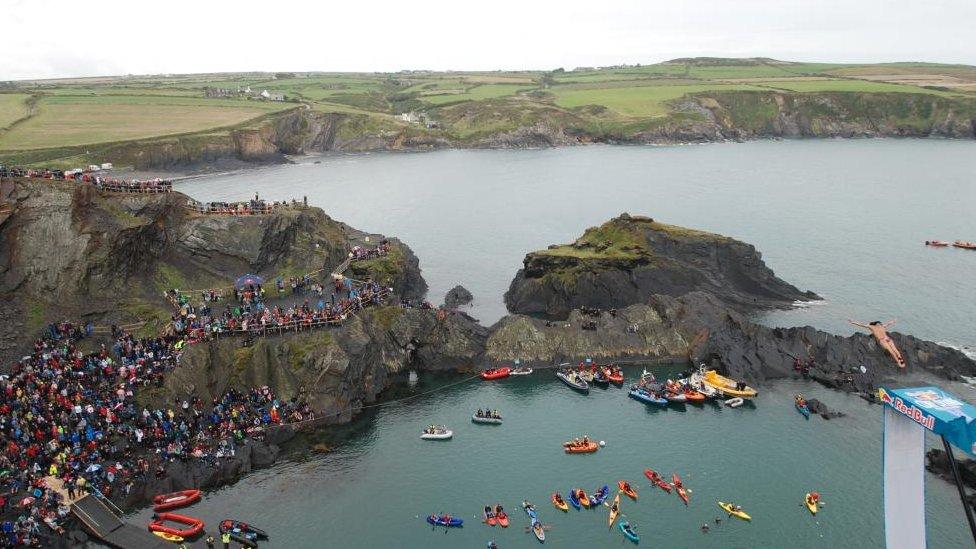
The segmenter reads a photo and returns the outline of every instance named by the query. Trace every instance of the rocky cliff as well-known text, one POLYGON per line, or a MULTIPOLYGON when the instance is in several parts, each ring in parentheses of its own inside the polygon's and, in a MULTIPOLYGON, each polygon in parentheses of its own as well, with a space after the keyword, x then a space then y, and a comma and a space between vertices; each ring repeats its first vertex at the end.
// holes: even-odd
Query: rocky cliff
POLYGON ((786 307, 798 300, 819 299, 814 293, 801 291, 777 277, 763 262, 759 253, 753 246, 724 236, 663 224, 648 218, 624 214, 598 227, 590 228, 572 244, 555 246, 528 254, 505 296, 506 305, 511 312, 565 319, 571 310, 582 306, 607 309, 643 302, 652 294, 680 295, 697 290, 709 292, 725 303, 739 310, 786 307))
MULTIPOLYGON (((698 291, 679 296, 653 295, 645 302, 620 309, 613 315, 605 312, 594 318, 574 311, 566 321, 552 322, 523 315, 509 315, 495 325, 487 342, 487 357, 494 362, 519 359, 531 364, 555 364, 591 358, 601 361, 676 361, 693 366, 702 363, 729 373, 734 377, 754 382, 787 377, 795 374, 793 367, 794 356, 804 361, 813 360, 810 376, 829 386, 869 394, 886 378, 905 374, 888 357, 871 335, 860 334, 844 337, 817 330, 811 327, 771 328, 755 324, 711 294, 698 291), (585 330, 584 322, 594 322, 585 330)), ((893 333, 892 337, 907 359, 907 373, 923 370, 954 381, 976 374, 976 363, 958 351, 905 334, 893 333)))
MULTIPOLYGON (((230 286, 237 277, 250 272, 271 279, 277 276, 296 276, 322 269, 328 270, 340 264, 352 246, 381 240, 383 235, 368 235, 329 218, 320 208, 288 207, 266 216, 226 216, 200 215, 184 207, 188 198, 179 192, 153 195, 106 193, 89 186, 63 182, 27 180, 2 183, 0 223, 0 294, 3 298, 0 354, 13 351, 15 344, 35 336, 44 323, 65 319, 91 319, 100 324, 169 317, 161 292, 173 288, 188 290, 230 286)), ((356 277, 374 276, 393 287, 398 294, 415 300, 427 291, 419 270, 419 262, 410 249, 393 238, 392 259, 356 267, 356 277)))

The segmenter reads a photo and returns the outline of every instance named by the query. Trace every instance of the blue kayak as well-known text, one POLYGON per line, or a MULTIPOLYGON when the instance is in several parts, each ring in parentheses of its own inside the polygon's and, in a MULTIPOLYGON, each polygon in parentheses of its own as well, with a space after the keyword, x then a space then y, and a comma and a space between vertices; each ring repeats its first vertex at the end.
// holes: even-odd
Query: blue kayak
POLYGON ((447 520, 443 517, 435 515, 429 515, 427 518, 427 522, 435 526, 456 527, 461 527, 463 523, 462 519, 451 516, 447 516, 447 520))
POLYGON ((811 414, 808 405, 801 405, 795 402, 795 407, 799 413, 805 417, 808 420, 811 414))
POLYGON ((571 504, 575 509, 579 510, 581 507, 579 500, 576 496, 576 491, 574 489, 569 492, 568 498, 571 504))
POLYGON ((579 511, 579 498, 576 497, 576 490, 569 490, 569 503, 579 511))
POLYGON ((609 489, 608 485, 604 485, 601 489, 597 491, 594 495, 590 497, 591 507, 595 507, 600 505, 604 503, 609 495, 609 489))
POLYGON ((668 404, 668 400, 657 396, 642 389, 638 388, 634 388, 629 392, 629 396, 646 404, 651 404, 660 406, 664 406, 668 404))
POLYGON ((619 528, 628 539, 636 544, 638 543, 640 538, 635 529, 631 526, 629 522, 622 521, 617 524, 619 528))

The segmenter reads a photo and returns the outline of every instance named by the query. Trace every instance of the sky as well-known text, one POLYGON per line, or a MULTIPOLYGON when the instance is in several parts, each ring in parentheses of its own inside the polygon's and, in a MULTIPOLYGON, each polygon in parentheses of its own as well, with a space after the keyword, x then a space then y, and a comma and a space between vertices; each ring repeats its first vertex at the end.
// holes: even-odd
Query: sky
POLYGON ((0 0, 0 80, 110 75, 252 71, 350 71, 546 69, 658 62, 678 57, 703 56, 740 57, 762 56, 787 60, 845 62, 928 61, 976 64, 976 0, 587 0, 512 0, 452 1, 398 0, 340 1, 167 0, 163 2, 135 0, 0 0))

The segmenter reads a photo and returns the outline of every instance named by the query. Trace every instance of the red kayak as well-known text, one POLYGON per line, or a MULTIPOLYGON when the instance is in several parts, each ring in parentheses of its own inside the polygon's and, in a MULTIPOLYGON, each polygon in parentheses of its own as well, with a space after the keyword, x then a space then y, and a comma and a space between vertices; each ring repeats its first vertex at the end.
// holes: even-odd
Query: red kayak
POLYGON ((200 534, 203 530, 205 525, 203 521, 197 518, 173 513, 161 513, 154 515, 153 521, 148 526, 149 531, 154 532, 160 532, 184 538, 190 538, 200 534), (166 521, 188 525, 186 528, 179 529, 165 525, 166 521))
POLYGON ((649 469, 645 469, 644 472, 645 475, 651 482, 659 487, 667 493, 671 493, 672 489, 671 485, 666 482, 654 471, 649 469))
POLYGON ((672 482, 675 488, 679 498, 681 498, 687 507, 689 501, 687 490, 683 486, 682 482, 679 476, 675 473, 673 473, 672 478, 672 482))
POLYGON ((509 526, 509 519, 507 515, 500 505, 496 505, 495 511, 495 515, 497 522, 501 527, 506 528, 509 526))
POLYGON ((188 506, 200 500, 201 496, 201 491, 197 489, 191 489, 172 493, 156 495, 153 499, 153 507, 154 511, 161 512, 188 506))
POLYGON ((503 368, 490 369, 483 371, 480 375, 481 378, 485 380, 495 380, 505 378, 510 376, 512 368, 508 367, 501 367, 503 368))

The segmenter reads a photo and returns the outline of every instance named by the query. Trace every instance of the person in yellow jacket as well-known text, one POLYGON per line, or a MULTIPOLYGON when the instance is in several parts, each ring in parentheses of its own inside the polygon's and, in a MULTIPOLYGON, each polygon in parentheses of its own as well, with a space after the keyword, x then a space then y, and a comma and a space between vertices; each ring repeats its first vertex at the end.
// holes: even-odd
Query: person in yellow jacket
POLYGON ((224 549, 229 549, 230 545, 231 537, 229 532, 223 532, 221 535, 221 539, 224 549))
POLYGON ((49 476, 54 476, 55 478, 58 474, 58 469, 55 463, 52 463, 49 469, 49 476))

